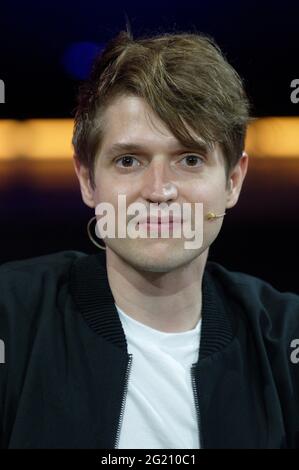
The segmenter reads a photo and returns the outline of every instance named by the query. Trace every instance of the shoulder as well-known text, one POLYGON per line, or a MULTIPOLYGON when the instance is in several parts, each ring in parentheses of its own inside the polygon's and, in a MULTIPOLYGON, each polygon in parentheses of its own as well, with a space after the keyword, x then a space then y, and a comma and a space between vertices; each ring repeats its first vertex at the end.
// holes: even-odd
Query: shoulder
POLYGON ((230 270, 218 263, 213 261, 208 261, 206 267, 209 272, 214 278, 227 287, 231 287, 232 291, 236 291, 240 295, 242 295, 255 301, 265 301, 270 300, 273 298, 289 299, 296 303, 299 302, 299 293, 287 292, 281 292, 265 280, 243 272, 235 271, 230 270))
POLYGON ((0 265, 0 279, 5 278, 9 275, 17 275, 23 273, 33 273, 48 270, 60 271, 62 267, 62 269, 68 266, 74 261, 79 258, 87 254, 77 251, 71 250, 67 250, 58 252, 37 257, 29 258, 21 260, 12 261, 6 262, 0 265))
POLYGON ((223 297, 224 302, 230 305, 235 305, 237 310, 254 326, 266 337, 267 336, 289 339, 296 337, 299 338, 299 295, 292 292, 282 292, 275 288, 268 282, 258 277, 245 273, 230 270, 218 263, 208 260, 206 268, 216 283, 220 287, 223 297))
POLYGON ((71 267, 77 259, 88 255, 75 251, 63 251, 47 255, 16 261, 6 262, 0 266, 0 338, 5 346, 5 354, 9 363, 14 365, 19 364, 20 371, 26 355, 31 349, 39 329, 47 330, 55 319, 60 318, 56 311, 63 310, 68 298, 68 280, 71 267))
POLYGON ((36 305, 44 301, 47 296, 54 296, 57 289, 67 281, 70 269, 74 261, 86 255, 82 252, 69 250, 32 258, 22 260, 7 262, 0 265, 0 317, 6 312, 11 313, 18 310, 29 311, 36 305))
POLYGON ((19 283, 26 279, 26 278, 31 280, 40 278, 40 276, 47 275, 59 278, 66 273, 74 261, 87 255, 84 253, 77 251, 68 250, 46 255, 20 260, 7 262, 0 265, 0 283, 17 283, 21 287, 19 283))

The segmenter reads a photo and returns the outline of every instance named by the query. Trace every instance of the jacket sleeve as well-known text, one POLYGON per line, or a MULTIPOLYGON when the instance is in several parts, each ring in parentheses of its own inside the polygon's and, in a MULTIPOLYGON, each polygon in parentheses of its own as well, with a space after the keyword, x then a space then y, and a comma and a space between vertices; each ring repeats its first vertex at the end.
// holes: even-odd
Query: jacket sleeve
POLYGON ((11 263, 4 263, 0 268, 0 353, 0 448, 7 448, 11 431, 15 418, 26 371, 26 366, 30 352, 30 344, 34 321, 34 315, 33 294, 34 290, 37 286, 28 272, 14 268, 15 265, 11 263))
POLYGON ((279 399, 286 433, 286 446, 289 448, 299 448, 299 295, 289 292, 281 292, 277 290, 269 284, 263 281, 256 282, 256 291, 255 304, 257 324, 255 326, 261 336, 261 342, 263 343, 270 367, 279 399))
POLYGON ((29 259, 5 263, 0 266, 0 348, 5 357, 0 358, 0 448, 9 448, 9 443, 28 370, 33 353, 37 332, 48 311, 47 306, 51 300, 54 304, 57 297, 57 290, 59 285, 64 283, 67 278, 69 269, 73 261, 79 256, 83 256, 83 253, 72 251, 66 251, 29 259))
POLYGON ((265 395, 267 396, 267 387, 275 387, 286 433, 286 448, 299 448, 299 295, 291 292, 281 292, 265 281, 245 273, 237 272, 229 272, 222 267, 218 269, 225 284, 226 290, 233 298, 237 295, 239 304, 247 319, 260 359, 260 363, 264 364, 267 370, 267 379, 264 384, 265 395), (271 370, 271 379, 268 374, 271 370), (271 385, 266 381, 271 380, 271 385))
POLYGON ((4 419, 5 401, 6 395, 7 373, 7 346, 8 342, 7 339, 8 333, 7 320, 7 316, 4 305, 4 297, 5 293, 3 284, 0 279, 0 448, 3 448, 4 419))
POLYGON ((264 333, 267 349, 271 362, 279 396, 286 430, 287 430, 287 445, 291 448, 299 448, 299 296, 291 293, 280 293, 276 291, 276 295, 268 308, 269 310, 270 325, 266 328, 264 333))

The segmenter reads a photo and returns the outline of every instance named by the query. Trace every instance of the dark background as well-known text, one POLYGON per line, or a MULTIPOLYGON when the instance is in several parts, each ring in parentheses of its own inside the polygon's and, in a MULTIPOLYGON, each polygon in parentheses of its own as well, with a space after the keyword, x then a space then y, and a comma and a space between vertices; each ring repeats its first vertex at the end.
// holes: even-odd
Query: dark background
MULTIPOLYGON (((6 103, 0 105, 0 119, 59 118, 71 118, 78 86, 87 73, 92 56, 125 26, 127 14, 135 37, 153 33, 182 31, 201 32, 212 36, 244 80, 246 89, 252 103, 252 115, 257 116, 298 116, 299 106, 290 101, 290 82, 299 76, 299 2, 213 1, 116 2, 86 1, 30 1, 1 2, 0 23, 0 77, 6 85, 6 103)), ((234 270, 246 272, 265 279, 280 290, 299 292, 298 266, 299 213, 298 208, 299 154, 298 159, 288 160, 270 159, 250 160, 248 172, 238 205, 228 213, 219 236, 210 249, 210 258, 234 270)), ((86 235, 86 224, 93 213, 84 205, 74 176, 73 184, 58 188, 35 187, 29 178, 18 177, 9 185, 0 184, 0 262, 30 257, 67 249, 73 249, 92 253, 96 251, 86 235)))

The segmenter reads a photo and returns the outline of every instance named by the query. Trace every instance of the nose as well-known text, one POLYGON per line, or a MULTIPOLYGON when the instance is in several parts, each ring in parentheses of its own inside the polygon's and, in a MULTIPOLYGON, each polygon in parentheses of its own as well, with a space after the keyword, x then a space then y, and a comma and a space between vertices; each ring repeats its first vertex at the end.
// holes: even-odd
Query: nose
POLYGON ((142 197, 149 202, 157 203, 171 201, 176 200, 178 193, 176 185, 167 175, 166 163, 162 162, 152 161, 149 166, 149 167, 144 176, 141 193, 142 197))

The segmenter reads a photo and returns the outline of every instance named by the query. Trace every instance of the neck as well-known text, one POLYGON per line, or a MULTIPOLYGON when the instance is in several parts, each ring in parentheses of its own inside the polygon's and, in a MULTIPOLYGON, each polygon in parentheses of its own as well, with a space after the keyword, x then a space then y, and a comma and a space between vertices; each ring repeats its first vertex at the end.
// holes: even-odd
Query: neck
POLYGON ((203 274, 208 255, 208 249, 188 264, 177 268, 169 272, 159 273, 138 270, 113 251, 107 247, 106 256, 107 273, 110 287, 117 306, 127 314, 136 320, 150 327, 163 332, 176 333, 188 331, 194 328, 201 317, 202 303, 202 282, 203 274))

